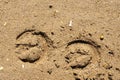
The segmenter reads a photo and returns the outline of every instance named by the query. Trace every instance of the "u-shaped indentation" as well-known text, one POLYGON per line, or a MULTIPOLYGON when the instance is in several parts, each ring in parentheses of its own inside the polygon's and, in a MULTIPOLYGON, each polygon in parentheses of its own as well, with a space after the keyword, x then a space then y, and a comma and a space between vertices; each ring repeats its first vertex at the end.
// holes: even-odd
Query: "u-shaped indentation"
POLYGON ((42 58, 45 53, 49 50, 49 48, 53 47, 53 43, 51 39, 48 37, 46 33, 40 31, 32 30, 25 30, 16 37, 16 52, 19 59, 25 62, 34 62, 42 58))
POLYGON ((66 49, 66 54, 65 59, 67 63, 68 64, 64 67, 67 68, 71 67, 72 69, 76 69, 79 68, 81 69, 85 68, 91 64, 94 65, 97 63, 99 63, 100 53, 98 49, 99 48, 101 47, 98 45, 93 41, 89 39, 90 40, 86 39, 80 39, 78 40, 74 40, 68 43, 66 49))

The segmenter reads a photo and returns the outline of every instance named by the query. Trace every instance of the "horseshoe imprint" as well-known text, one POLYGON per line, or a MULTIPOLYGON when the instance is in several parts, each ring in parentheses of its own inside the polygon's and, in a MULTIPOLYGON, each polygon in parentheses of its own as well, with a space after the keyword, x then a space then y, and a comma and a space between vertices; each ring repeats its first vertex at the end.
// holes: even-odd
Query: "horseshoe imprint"
POLYGON ((44 54, 45 54, 48 49, 49 51, 49 48, 53 47, 52 42, 52 41, 44 32, 32 30, 26 30, 24 31, 17 36, 16 39, 17 40, 16 43, 16 51, 18 58, 24 62, 34 62, 42 58, 44 54))
POLYGON ((99 56, 98 47, 99 47, 96 43, 92 41, 82 40, 75 40, 70 42, 69 42, 66 48, 67 48, 67 53, 66 51, 67 55, 65 57, 67 64, 65 67, 66 69, 67 67, 67 69, 71 67, 73 69, 79 69, 77 68, 81 69, 89 67, 91 64, 94 65, 98 64, 99 62, 99 56))

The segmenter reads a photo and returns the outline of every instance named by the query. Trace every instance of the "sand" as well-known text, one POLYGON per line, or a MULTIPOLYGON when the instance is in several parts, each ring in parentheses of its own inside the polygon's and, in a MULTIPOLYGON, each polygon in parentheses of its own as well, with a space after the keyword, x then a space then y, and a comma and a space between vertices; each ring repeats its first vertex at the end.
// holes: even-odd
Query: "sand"
POLYGON ((0 80, 120 80, 120 22, 120 0, 0 0, 0 58, 0 80))

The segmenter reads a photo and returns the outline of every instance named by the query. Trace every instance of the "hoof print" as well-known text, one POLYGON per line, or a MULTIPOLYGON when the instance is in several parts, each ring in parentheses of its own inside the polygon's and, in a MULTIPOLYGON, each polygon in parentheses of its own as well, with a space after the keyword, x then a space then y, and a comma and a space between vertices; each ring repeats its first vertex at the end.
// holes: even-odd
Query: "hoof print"
POLYGON ((24 62, 31 62, 31 63, 36 61, 40 59, 41 59, 48 49, 48 48, 52 47, 52 40, 43 32, 32 30, 25 30, 25 31, 19 34, 16 38, 16 51, 18 58, 24 62))
POLYGON ((67 55, 65 57, 67 64, 66 68, 72 67, 70 68, 74 69, 78 69, 76 68, 82 69, 87 67, 88 65, 93 64, 95 65, 95 63, 98 63, 99 59, 99 52, 97 50, 98 46, 95 42, 88 40, 76 40, 69 42, 66 48, 67 48, 67 53, 66 51, 67 55))

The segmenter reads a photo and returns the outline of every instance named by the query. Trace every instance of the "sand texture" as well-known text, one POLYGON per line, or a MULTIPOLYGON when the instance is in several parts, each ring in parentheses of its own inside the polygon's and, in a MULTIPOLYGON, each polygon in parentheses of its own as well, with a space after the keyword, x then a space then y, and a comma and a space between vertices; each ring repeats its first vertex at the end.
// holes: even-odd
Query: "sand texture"
POLYGON ((0 80, 120 80, 120 0, 0 0, 0 80))

